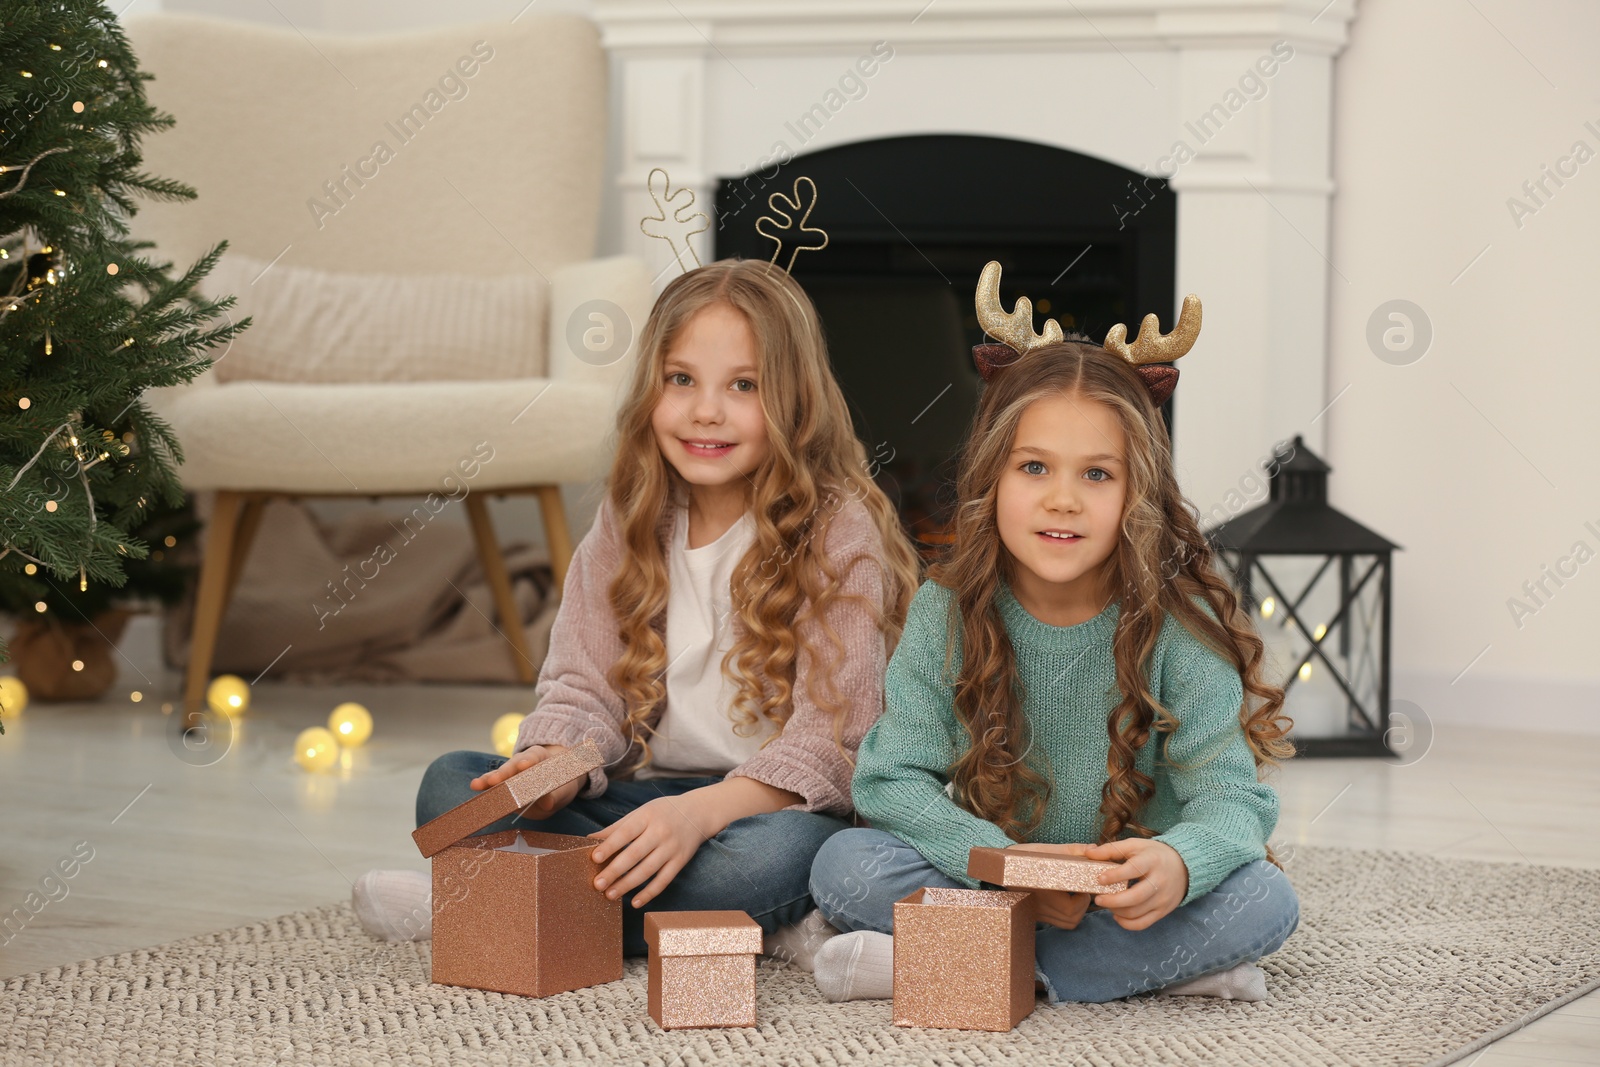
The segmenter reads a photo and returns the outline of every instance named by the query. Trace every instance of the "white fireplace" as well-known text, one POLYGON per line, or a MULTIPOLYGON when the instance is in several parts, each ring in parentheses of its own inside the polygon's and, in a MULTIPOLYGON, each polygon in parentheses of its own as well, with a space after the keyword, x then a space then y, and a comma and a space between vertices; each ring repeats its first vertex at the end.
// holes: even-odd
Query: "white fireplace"
MULTIPOLYGON (((1134 171, 1123 202, 1105 205, 1108 217, 1139 210, 1138 174, 1167 178, 1177 197, 1177 295, 1195 291, 1205 303, 1203 339, 1183 362, 1175 406, 1175 446, 1185 493, 1205 512, 1229 497, 1278 442, 1300 432, 1313 450, 1323 450, 1327 385, 1332 60, 1346 43, 1354 0, 1164 0, 932 0, 594 0, 593 11, 613 59, 618 123, 615 173, 623 247, 668 270, 671 252, 631 224, 651 210, 645 181, 652 167, 667 168, 675 185, 692 187, 709 215, 716 180, 746 174, 817 149, 905 134, 956 133, 1004 137, 1067 148, 1134 171)), ((711 258, 710 232, 694 238, 702 261, 711 258)))

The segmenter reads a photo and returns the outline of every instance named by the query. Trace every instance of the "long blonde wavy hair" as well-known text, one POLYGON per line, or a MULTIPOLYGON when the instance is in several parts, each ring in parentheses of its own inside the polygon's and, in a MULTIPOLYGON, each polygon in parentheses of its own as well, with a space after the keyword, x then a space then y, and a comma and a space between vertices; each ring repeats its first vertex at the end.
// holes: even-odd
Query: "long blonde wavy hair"
POLYGON ((670 580, 657 529, 686 483, 661 453, 652 428, 652 414, 663 392, 665 358, 694 315, 714 304, 727 304, 744 316, 754 336, 758 371, 757 393, 765 419, 769 455, 747 481, 747 506, 755 525, 755 541, 736 565, 730 580, 737 638, 722 662, 723 674, 735 683, 732 727, 743 736, 753 734, 764 719, 781 731, 790 714, 800 647, 798 627, 808 619, 819 620, 833 658, 825 661, 813 647, 806 684, 809 697, 835 718, 835 737, 843 750, 844 707, 830 676, 843 654, 842 641, 825 620, 845 578, 823 552, 828 524, 851 497, 860 501, 879 530, 882 553, 843 562, 846 570, 862 563, 883 570, 883 604, 867 604, 892 652, 920 578, 920 562, 890 500, 874 482, 865 448, 855 435, 844 396, 833 376, 817 314, 806 292, 784 271, 759 260, 729 259, 691 270, 669 283, 657 300, 641 334, 637 364, 618 418, 618 446, 607 482, 609 498, 621 528, 624 558, 608 589, 625 651, 610 670, 610 681, 625 700, 630 740, 638 746, 637 769, 648 762, 652 720, 665 699, 666 646, 655 626, 666 610, 670 580))
MULTIPOLYGON (((1281 714, 1285 692, 1263 680, 1264 646, 1231 585, 1220 576, 1212 550, 1176 482, 1168 434, 1148 390, 1130 364, 1082 335, 1072 334, 1063 342, 1036 349, 994 376, 984 392, 958 469, 956 535, 948 554, 927 576, 953 591, 947 664, 953 661, 955 627, 959 626, 963 661, 955 685, 956 712, 970 743, 950 769, 958 803, 1019 839, 1039 825, 1052 788, 1047 770, 1031 764, 1015 654, 995 599, 1001 579, 1012 582, 1016 563, 1001 541, 996 522, 997 492, 1025 409, 1041 398, 1062 394, 1105 405, 1120 422, 1127 444, 1126 496, 1117 548, 1106 561, 1105 586, 1121 599, 1112 649, 1121 701, 1108 716, 1108 777, 1102 789, 1100 844, 1118 839, 1125 830, 1147 839, 1156 833, 1136 819, 1154 792, 1154 779, 1136 769, 1135 760, 1153 733, 1169 735, 1180 726, 1176 717, 1153 697, 1147 684, 1148 663, 1168 613, 1238 670, 1246 693, 1239 720, 1259 771, 1293 755, 1295 747, 1285 737, 1292 722, 1281 714), (1196 595, 1212 608, 1214 619, 1194 602, 1196 595)), ((1281 867, 1268 845, 1266 859, 1281 867)))

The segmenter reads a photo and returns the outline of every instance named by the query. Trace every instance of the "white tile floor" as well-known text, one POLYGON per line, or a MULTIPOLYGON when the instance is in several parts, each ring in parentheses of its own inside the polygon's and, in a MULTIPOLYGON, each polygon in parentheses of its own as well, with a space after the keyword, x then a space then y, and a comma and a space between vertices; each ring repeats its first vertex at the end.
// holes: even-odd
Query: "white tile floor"
MULTIPOLYGON (((162 703, 175 699, 177 677, 145 664, 156 685, 135 705, 126 683, 95 705, 32 705, 0 741, 0 915, 18 905, 83 840, 94 855, 0 952, 0 978, 253 921, 347 897, 350 879, 373 866, 427 867, 410 842, 416 784, 431 758, 455 748, 489 749, 489 726, 501 713, 526 710, 530 692, 512 687, 311 687, 261 682, 227 757, 209 766, 194 766, 176 756, 162 703), (336 772, 311 776, 289 758, 292 738, 346 699, 366 703, 377 721, 373 738, 336 772)), ((1426 756, 1405 767, 1373 760, 1297 760, 1286 765, 1277 781, 1283 809, 1274 842, 1398 848, 1461 858, 1600 867, 1600 737, 1440 727, 1426 756)), ((1600 1062, 1600 992, 1573 1002, 1464 1061, 1470 1067, 1600 1062)))

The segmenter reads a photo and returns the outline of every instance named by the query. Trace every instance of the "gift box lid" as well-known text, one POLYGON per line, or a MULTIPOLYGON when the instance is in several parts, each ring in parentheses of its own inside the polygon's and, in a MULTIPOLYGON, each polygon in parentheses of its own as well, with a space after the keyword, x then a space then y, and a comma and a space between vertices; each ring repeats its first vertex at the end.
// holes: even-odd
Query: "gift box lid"
POLYGON ((482 792, 416 829, 413 838, 423 856, 429 858, 479 831, 484 827, 531 804, 553 790, 603 765, 603 758, 592 741, 586 740, 578 745, 543 761, 482 792))
POLYGON ((1126 880, 1103 884, 1098 881, 1099 872, 1122 865, 1117 861, 1095 860, 1018 846, 1011 848, 973 847, 969 852, 968 875, 983 882, 1012 888, 1057 890, 1074 892, 1113 893, 1127 889, 1129 884, 1126 880))
POLYGON ((646 943, 652 955, 663 956, 758 954, 763 951, 763 932, 761 927, 744 911, 725 910, 721 911, 653 911, 645 914, 644 931, 646 943))

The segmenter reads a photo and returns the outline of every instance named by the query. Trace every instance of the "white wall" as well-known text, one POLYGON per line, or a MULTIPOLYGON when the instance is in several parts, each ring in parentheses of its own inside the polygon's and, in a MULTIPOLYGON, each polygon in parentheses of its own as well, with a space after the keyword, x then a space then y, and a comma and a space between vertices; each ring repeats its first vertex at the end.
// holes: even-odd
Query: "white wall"
POLYGON ((1587 340, 1599 276, 1600 157, 1586 164, 1518 227, 1506 201, 1581 140, 1600 154, 1600 77, 1591 52, 1600 35, 1600 5, 1577 0, 1529 4, 1498 0, 1364 0, 1336 74, 1332 259, 1339 273, 1331 280, 1331 396, 1350 386, 1328 414, 1335 505, 1399 543, 1395 605, 1396 696, 1413 700, 1434 718, 1600 732, 1600 557, 1584 566, 1518 626, 1506 602, 1581 542, 1600 554, 1600 480, 1594 452, 1600 366, 1587 340), (1395 366, 1376 359, 1366 340, 1367 319, 1378 306, 1397 297, 1419 304, 1433 324, 1433 346, 1413 365, 1395 366))
MULTIPOLYGON (((1537 206, 1520 189, 1582 142, 1600 154, 1600 75, 1585 48, 1600 38, 1600 5, 1580 0, 1519 4, 1509 0, 1363 0, 1335 69, 1334 203, 1330 243, 1308 234, 1305 255, 1326 254, 1334 266, 1330 297, 1331 345, 1327 458, 1335 505, 1404 546, 1395 566, 1395 697, 1414 701, 1436 722, 1475 722, 1600 733, 1600 477, 1594 465, 1593 409, 1600 400, 1600 372, 1579 318, 1591 306, 1600 218, 1600 158, 1587 162, 1537 206), (1425 356, 1405 366, 1381 361, 1367 343, 1368 320, 1379 306, 1400 298, 1422 307, 1434 334, 1425 356), (1537 603, 1522 591, 1581 543, 1593 557, 1560 586, 1549 580, 1537 603), (1515 195, 1537 208, 1517 225, 1506 204, 1515 195), (1507 602, 1516 595, 1535 611, 1515 622, 1507 602)), ((526 0, 277 0, 282 16, 265 0, 165 0, 165 7, 336 32, 377 31, 516 15, 526 0)), ((609 190, 600 251, 619 249, 622 224, 609 190)), ((539 0, 533 10, 590 11, 588 0, 539 0)))

